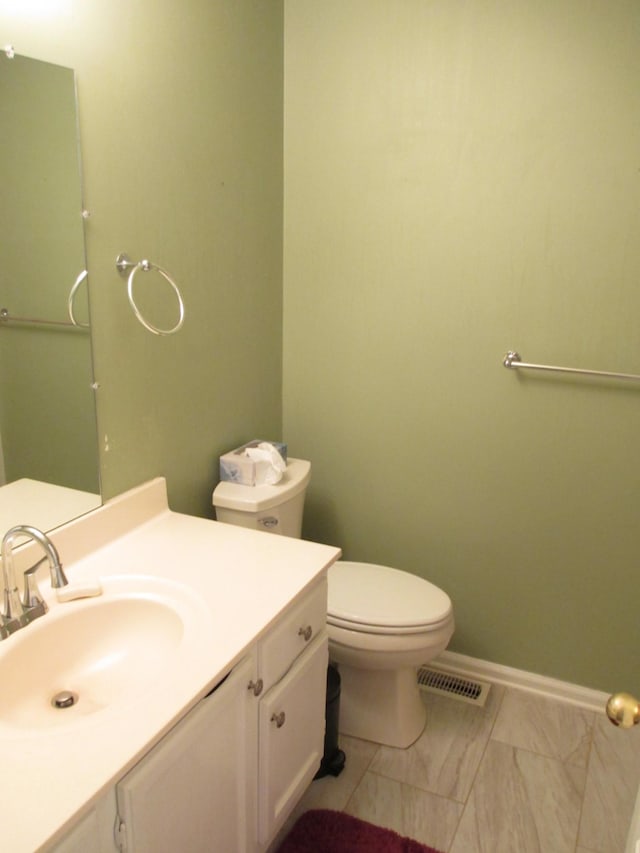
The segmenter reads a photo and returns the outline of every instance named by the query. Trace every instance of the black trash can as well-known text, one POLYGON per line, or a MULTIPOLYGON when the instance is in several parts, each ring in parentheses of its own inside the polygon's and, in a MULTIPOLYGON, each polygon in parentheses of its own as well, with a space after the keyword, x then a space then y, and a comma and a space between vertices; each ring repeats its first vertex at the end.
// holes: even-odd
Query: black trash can
POLYGON ((328 775, 339 776, 345 764, 345 754, 338 746, 340 692, 341 681, 338 670, 330 664, 327 671, 326 712, 326 720, 324 744, 324 752, 320 767, 314 778, 318 779, 328 775))

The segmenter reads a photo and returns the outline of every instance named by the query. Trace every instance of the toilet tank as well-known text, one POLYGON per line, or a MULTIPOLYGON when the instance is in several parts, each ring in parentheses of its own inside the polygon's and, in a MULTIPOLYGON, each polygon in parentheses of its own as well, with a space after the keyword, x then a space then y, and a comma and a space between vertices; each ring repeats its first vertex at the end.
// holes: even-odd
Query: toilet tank
POLYGON ((289 457, 286 470, 280 482, 274 485, 247 486, 222 480, 213 491, 212 501, 218 521, 244 527, 266 531, 300 539, 301 533, 305 496, 310 477, 311 465, 309 461, 289 457))

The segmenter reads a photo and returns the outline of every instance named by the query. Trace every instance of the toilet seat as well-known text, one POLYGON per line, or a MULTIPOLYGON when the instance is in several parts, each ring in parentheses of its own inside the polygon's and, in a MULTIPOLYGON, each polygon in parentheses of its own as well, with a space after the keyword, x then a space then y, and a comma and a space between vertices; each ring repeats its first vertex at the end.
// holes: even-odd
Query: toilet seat
POLYGON ((328 571, 328 625, 353 631, 370 634, 403 635, 436 631, 450 622, 452 618, 452 605, 448 595, 425 579, 409 573, 381 565, 344 561, 337 561, 328 571))

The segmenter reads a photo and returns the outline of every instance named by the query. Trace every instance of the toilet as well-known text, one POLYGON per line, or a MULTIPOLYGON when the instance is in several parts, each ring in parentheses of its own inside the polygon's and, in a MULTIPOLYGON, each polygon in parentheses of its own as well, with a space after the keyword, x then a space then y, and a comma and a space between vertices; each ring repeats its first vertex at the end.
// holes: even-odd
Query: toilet
MULTIPOLYGON (((417 681, 417 668, 429 662, 446 648, 454 631, 452 604, 447 594, 423 578, 397 569, 369 563, 340 560, 330 567, 328 574, 328 607, 327 622, 330 660, 337 665, 341 678, 340 733, 390 746, 406 748, 420 736, 426 723, 426 710, 417 681)), ((283 479, 275 485, 246 486, 221 481, 213 492, 213 503, 218 521, 300 538, 305 494, 310 478, 311 466, 309 461, 289 458, 283 479)))

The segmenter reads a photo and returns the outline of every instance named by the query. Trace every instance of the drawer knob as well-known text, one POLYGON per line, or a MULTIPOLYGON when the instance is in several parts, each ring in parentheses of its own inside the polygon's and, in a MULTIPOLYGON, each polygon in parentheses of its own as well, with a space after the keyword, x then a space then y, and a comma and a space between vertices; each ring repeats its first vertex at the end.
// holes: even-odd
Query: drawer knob
POLYGON ((298 635, 303 637, 307 643, 311 638, 313 633, 312 625, 308 625, 305 627, 301 627, 298 632, 298 635))
POLYGON ((263 680, 260 678, 255 681, 251 680, 246 687, 253 692, 254 696, 259 696, 263 689, 263 680))
POLYGON ((284 724, 286 718, 284 710, 277 714, 275 712, 271 718, 271 722, 275 722, 277 728, 281 728, 284 724))

